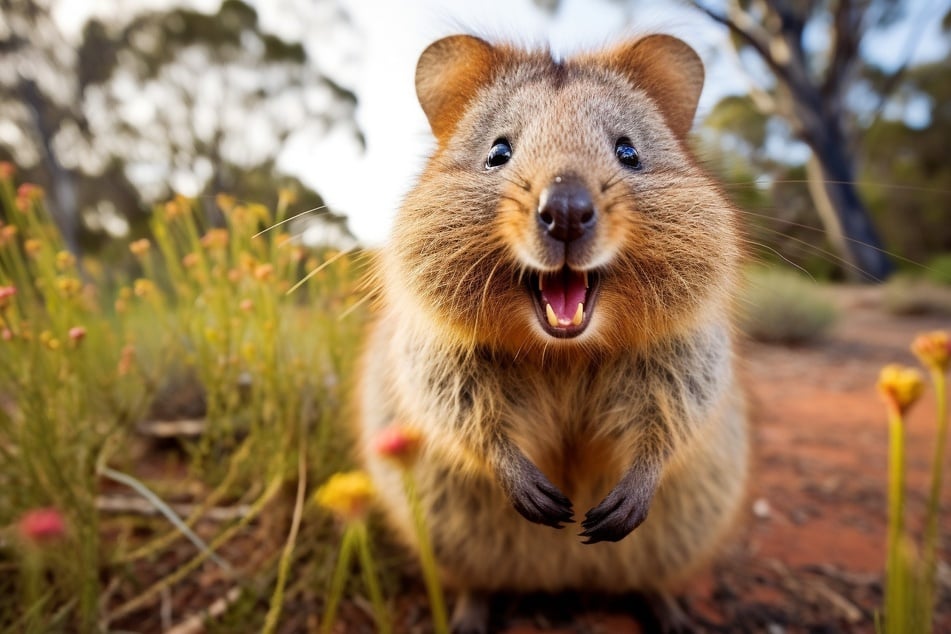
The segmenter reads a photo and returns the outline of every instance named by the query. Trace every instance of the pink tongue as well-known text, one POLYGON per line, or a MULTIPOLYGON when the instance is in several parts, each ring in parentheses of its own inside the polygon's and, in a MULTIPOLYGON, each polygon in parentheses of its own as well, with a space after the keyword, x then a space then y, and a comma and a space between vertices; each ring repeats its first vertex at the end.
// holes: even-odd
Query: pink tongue
POLYGON ((561 271, 541 275, 543 288, 541 292, 542 306, 544 310, 546 302, 551 306, 560 325, 570 325, 576 313, 578 304, 584 302, 586 297, 586 291, 583 274, 574 272, 566 268, 561 271))

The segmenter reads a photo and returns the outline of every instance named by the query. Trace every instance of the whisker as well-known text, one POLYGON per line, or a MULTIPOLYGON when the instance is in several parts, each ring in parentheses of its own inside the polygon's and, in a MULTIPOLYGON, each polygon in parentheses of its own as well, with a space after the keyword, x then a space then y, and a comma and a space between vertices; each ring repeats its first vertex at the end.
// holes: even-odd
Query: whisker
POLYGON ((251 239, 256 238, 265 233, 275 228, 307 214, 327 209, 327 205, 323 205, 301 212, 274 224, 253 235, 251 239))
POLYGON ((305 275, 305 276, 291 287, 285 294, 289 295, 305 283, 315 275, 333 263, 357 249, 357 247, 352 248, 336 254, 305 275))

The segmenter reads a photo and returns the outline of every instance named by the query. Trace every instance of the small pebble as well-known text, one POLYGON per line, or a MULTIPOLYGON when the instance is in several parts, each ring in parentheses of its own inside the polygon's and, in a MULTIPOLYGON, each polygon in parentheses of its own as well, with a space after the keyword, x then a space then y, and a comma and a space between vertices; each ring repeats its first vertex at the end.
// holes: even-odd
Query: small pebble
POLYGON ((752 507, 752 511, 755 517, 762 519, 769 519, 771 512, 770 503, 764 498, 760 498, 755 500, 752 507))

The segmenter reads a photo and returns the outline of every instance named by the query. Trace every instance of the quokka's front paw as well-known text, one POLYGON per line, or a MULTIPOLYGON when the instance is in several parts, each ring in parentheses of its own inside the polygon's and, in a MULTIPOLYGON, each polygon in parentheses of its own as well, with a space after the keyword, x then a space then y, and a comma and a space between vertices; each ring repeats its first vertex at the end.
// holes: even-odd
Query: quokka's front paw
POLYGON ((522 516, 533 522, 557 528, 563 528, 562 524, 574 521, 571 501, 529 460, 519 452, 515 452, 506 462, 505 468, 500 471, 500 482, 515 508, 522 516))
POLYGON ((583 531, 580 536, 588 538, 584 543, 591 544, 603 541, 617 542, 626 536, 646 520, 657 482, 657 472, 638 464, 628 471, 621 480, 595 508, 588 511, 582 523, 583 531))

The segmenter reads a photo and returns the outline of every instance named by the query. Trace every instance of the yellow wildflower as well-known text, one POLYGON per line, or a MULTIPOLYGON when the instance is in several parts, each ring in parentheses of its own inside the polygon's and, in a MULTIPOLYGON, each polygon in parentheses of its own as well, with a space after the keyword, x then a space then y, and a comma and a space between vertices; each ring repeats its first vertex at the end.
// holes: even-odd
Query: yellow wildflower
POLYGON ((58 270, 63 271, 71 269, 75 266, 76 260, 74 255, 68 251, 62 250, 57 253, 55 257, 55 263, 58 270))
POLYGON ((29 238, 24 243, 24 249, 28 256, 34 256, 40 252, 42 248, 42 243, 38 240, 33 238, 29 238))
POLYGON ((144 298, 151 296, 155 290, 155 284, 150 280, 141 278, 134 281, 133 288, 133 292, 137 297, 144 298))
POLYGON ((904 413, 920 396, 924 388, 924 380, 920 372, 913 368, 896 364, 890 364, 881 369, 878 384, 878 389, 888 407, 900 413, 904 413))
POLYGON ((374 493, 373 485, 368 475, 361 471, 353 471, 334 474, 317 491, 314 496, 315 503, 329 510, 345 521, 352 521, 362 519, 366 513, 374 493))
POLYGON ((232 210, 236 204, 236 200, 234 196, 222 193, 218 193, 215 197, 216 204, 221 211, 226 214, 232 210))
POLYGON ((55 284, 62 294, 68 297, 76 295, 81 290, 82 284, 78 279, 70 277, 58 277, 55 284))
POLYGON ((914 340, 911 347, 912 351, 927 368, 943 373, 947 371, 951 357, 951 340, 947 331, 935 331, 918 335, 914 340))

